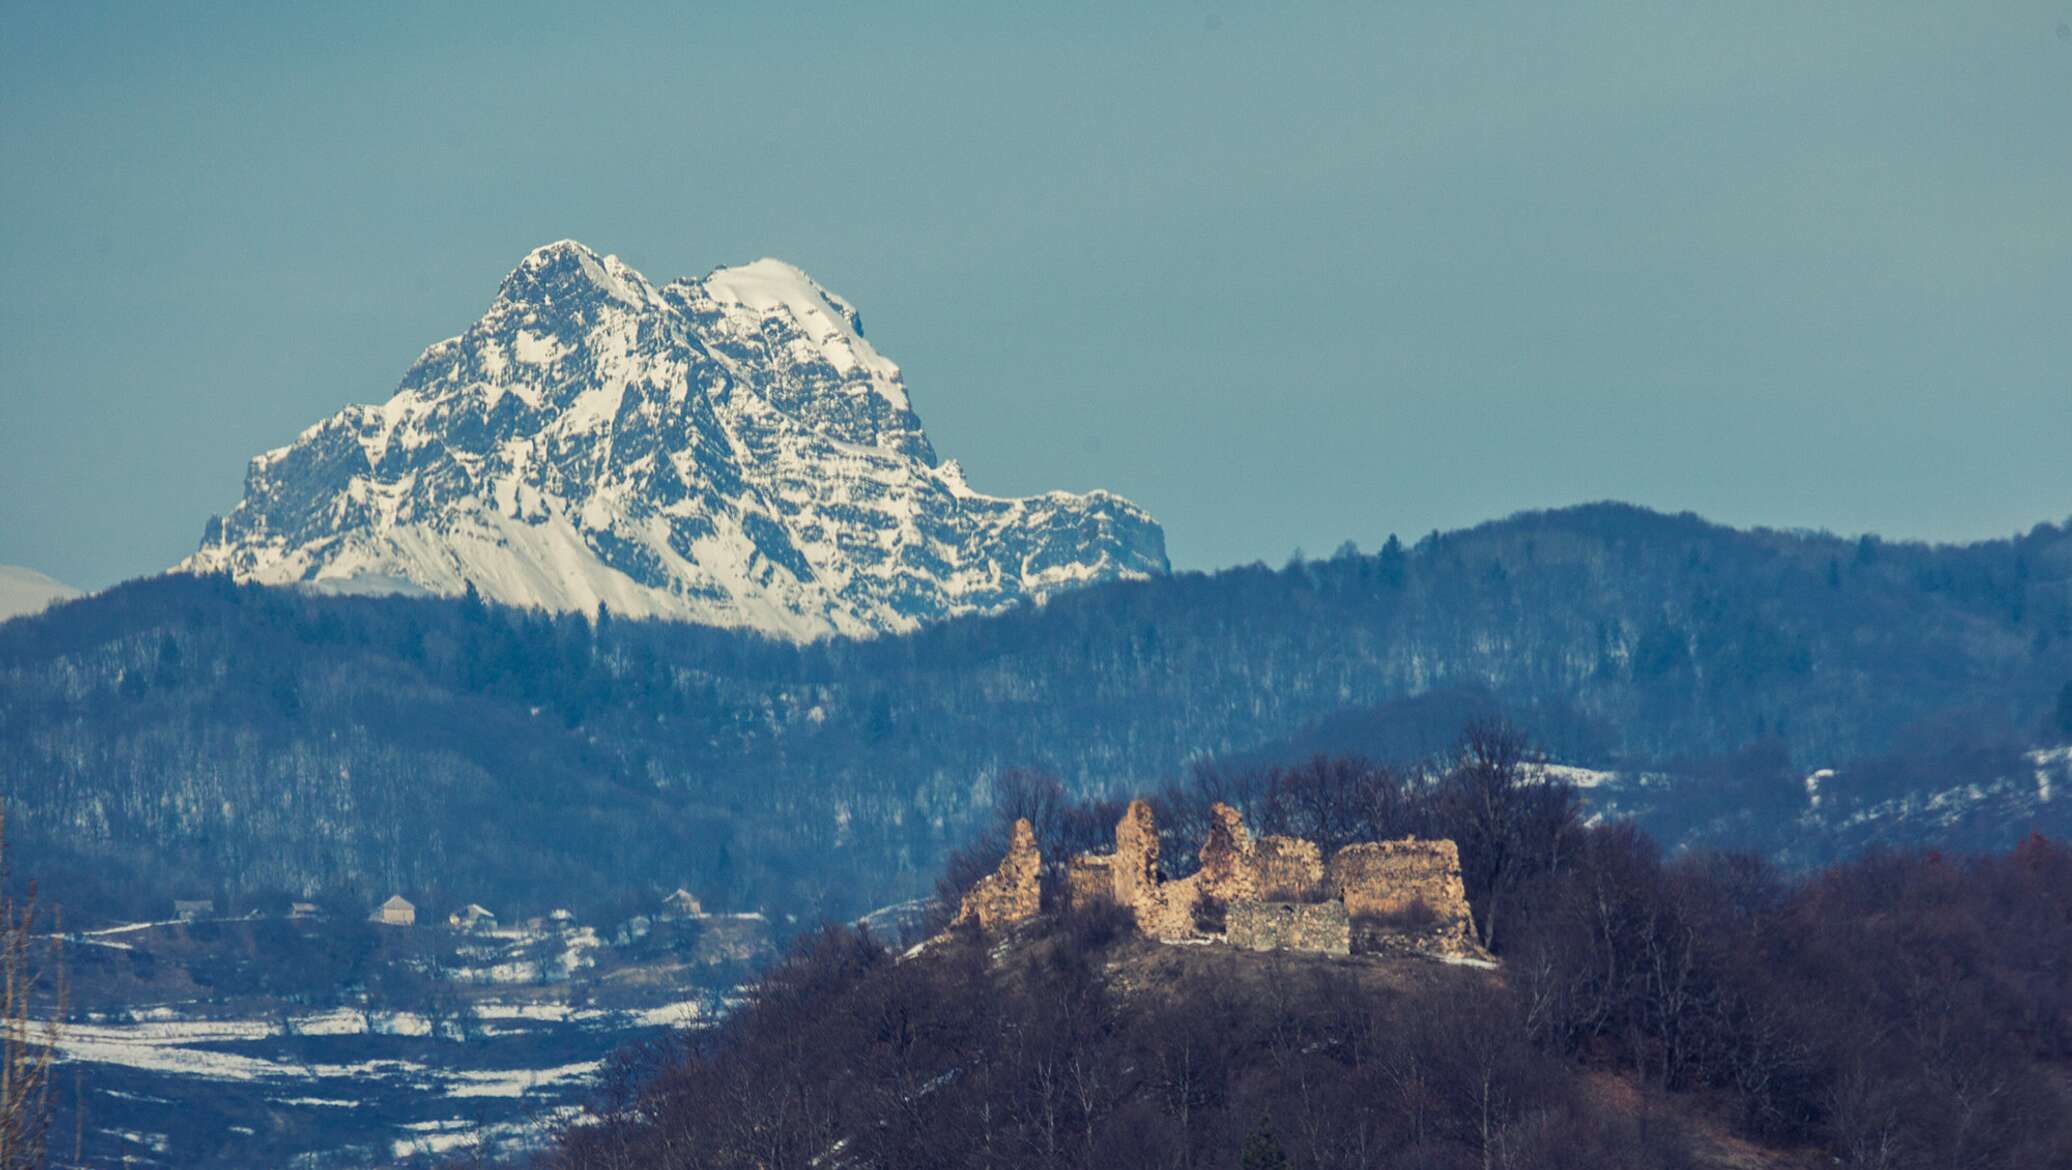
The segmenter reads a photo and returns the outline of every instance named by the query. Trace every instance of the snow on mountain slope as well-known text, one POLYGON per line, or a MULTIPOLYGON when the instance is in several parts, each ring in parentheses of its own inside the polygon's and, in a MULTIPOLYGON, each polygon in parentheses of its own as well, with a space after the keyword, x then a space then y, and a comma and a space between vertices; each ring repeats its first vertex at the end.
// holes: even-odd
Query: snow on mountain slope
POLYGON ((51 605, 81 595, 81 591, 36 571, 18 566, 0 565, 0 620, 37 613, 51 605))
POLYGON ((956 463, 939 460, 910 404, 899 368, 866 341, 857 310, 787 263, 766 259, 658 287, 618 260, 565 240, 533 251, 507 276, 487 314, 464 334, 427 348, 386 404, 350 406, 250 464, 243 502, 208 526, 200 549, 175 569, 343 590, 461 593, 470 581, 485 598, 511 604, 677 618, 798 638, 907 631, 930 619, 997 610, 1086 583, 1166 572, 1162 529, 1131 502, 1101 491, 1003 499, 971 490, 956 463))

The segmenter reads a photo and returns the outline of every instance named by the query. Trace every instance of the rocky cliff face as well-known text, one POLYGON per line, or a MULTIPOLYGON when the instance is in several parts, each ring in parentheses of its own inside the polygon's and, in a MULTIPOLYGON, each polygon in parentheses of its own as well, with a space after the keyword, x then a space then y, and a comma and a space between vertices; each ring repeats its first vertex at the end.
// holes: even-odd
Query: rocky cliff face
POLYGON ((659 287, 619 261, 567 240, 535 250, 507 277, 487 314, 464 334, 428 348, 385 404, 351 406, 251 462, 242 503, 208 525, 201 548, 177 568, 273 583, 306 582, 338 590, 462 592, 469 582, 490 601, 677 618, 798 638, 904 631, 934 619, 1042 600, 1073 585, 1166 572, 1163 533, 1145 512, 1106 491, 1003 499, 973 491, 956 463, 939 460, 910 403, 899 369, 866 342, 856 309, 790 265, 768 259, 659 287))

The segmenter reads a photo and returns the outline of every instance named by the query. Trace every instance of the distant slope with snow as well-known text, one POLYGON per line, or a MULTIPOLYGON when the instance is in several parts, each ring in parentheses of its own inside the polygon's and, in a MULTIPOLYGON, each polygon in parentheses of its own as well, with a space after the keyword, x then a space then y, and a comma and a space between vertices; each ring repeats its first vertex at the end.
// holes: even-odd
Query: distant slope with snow
POLYGON ((39 612, 53 604, 80 596, 81 591, 34 570, 16 566, 0 565, 0 622, 15 617, 39 612))
POLYGON ((567 240, 532 251, 506 279, 488 313, 466 332, 425 350, 386 404, 351 406, 251 462, 242 503, 209 525, 199 551, 176 568, 356 592, 403 589, 457 595, 471 583, 487 599, 518 605, 686 619, 798 639, 908 631, 927 621, 1037 601, 1081 584, 1166 573, 1163 531, 1143 510, 1105 491, 997 498, 971 489, 956 462, 939 460, 911 406, 899 368, 865 340, 857 310, 789 264, 767 259, 658 287, 618 260, 567 240))

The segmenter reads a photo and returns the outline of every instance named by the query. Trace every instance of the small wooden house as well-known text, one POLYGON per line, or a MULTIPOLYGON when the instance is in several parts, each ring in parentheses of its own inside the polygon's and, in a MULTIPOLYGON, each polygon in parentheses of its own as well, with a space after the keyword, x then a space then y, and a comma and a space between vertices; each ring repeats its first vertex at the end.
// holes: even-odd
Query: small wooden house
POLYGON ((315 918, 319 912, 316 904, 312 902, 302 901, 291 902, 289 918, 299 920, 315 918))
POLYGON ((494 914, 478 904, 471 903, 449 915, 449 925, 455 929, 469 932, 494 930, 498 924, 494 914))
POLYGON ((413 903, 399 895, 393 895, 382 904, 371 917, 372 921, 385 925, 409 927, 415 924, 416 909, 413 903))
POLYGON ((662 917, 676 919, 695 917, 703 914, 702 906, 696 897, 683 888, 678 888, 664 900, 662 917))

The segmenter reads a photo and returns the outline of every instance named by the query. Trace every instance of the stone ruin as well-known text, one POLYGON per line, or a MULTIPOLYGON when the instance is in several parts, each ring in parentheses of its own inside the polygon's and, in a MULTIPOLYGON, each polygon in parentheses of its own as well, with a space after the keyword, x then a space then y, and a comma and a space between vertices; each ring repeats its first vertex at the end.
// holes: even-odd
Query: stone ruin
POLYGON ((1466 897, 1457 848, 1453 840, 1405 840, 1356 843, 1342 848, 1333 858, 1325 877, 1325 894, 1344 904, 1357 936, 1365 935, 1370 950, 1428 950, 1451 954, 1480 954, 1466 897))
POLYGON ((958 915, 952 926, 974 921, 982 930, 992 930, 1035 917, 1041 909, 1041 857, 1030 822, 1024 818, 1016 821, 1013 827, 1009 848, 999 867, 976 883, 963 897, 958 915))
MULTIPOLYGON (((1113 852, 1077 854, 1066 865, 1066 896, 1075 907, 1103 899, 1129 910, 1143 934, 1167 942, 1220 940, 1241 948, 1339 954, 1380 952, 1480 956, 1453 841, 1408 839, 1347 845, 1326 860, 1315 842, 1271 834, 1254 839, 1236 810, 1220 802, 1212 806, 1197 870, 1183 879, 1164 879, 1157 826, 1149 804, 1136 799, 1117 823, 1113 852)), ((1040 911, 1041 858, 1028 822, 1021 820, 999 870, 978 882, 964 899, 957 921, 992 929, 1035 917, 1040 911)))

